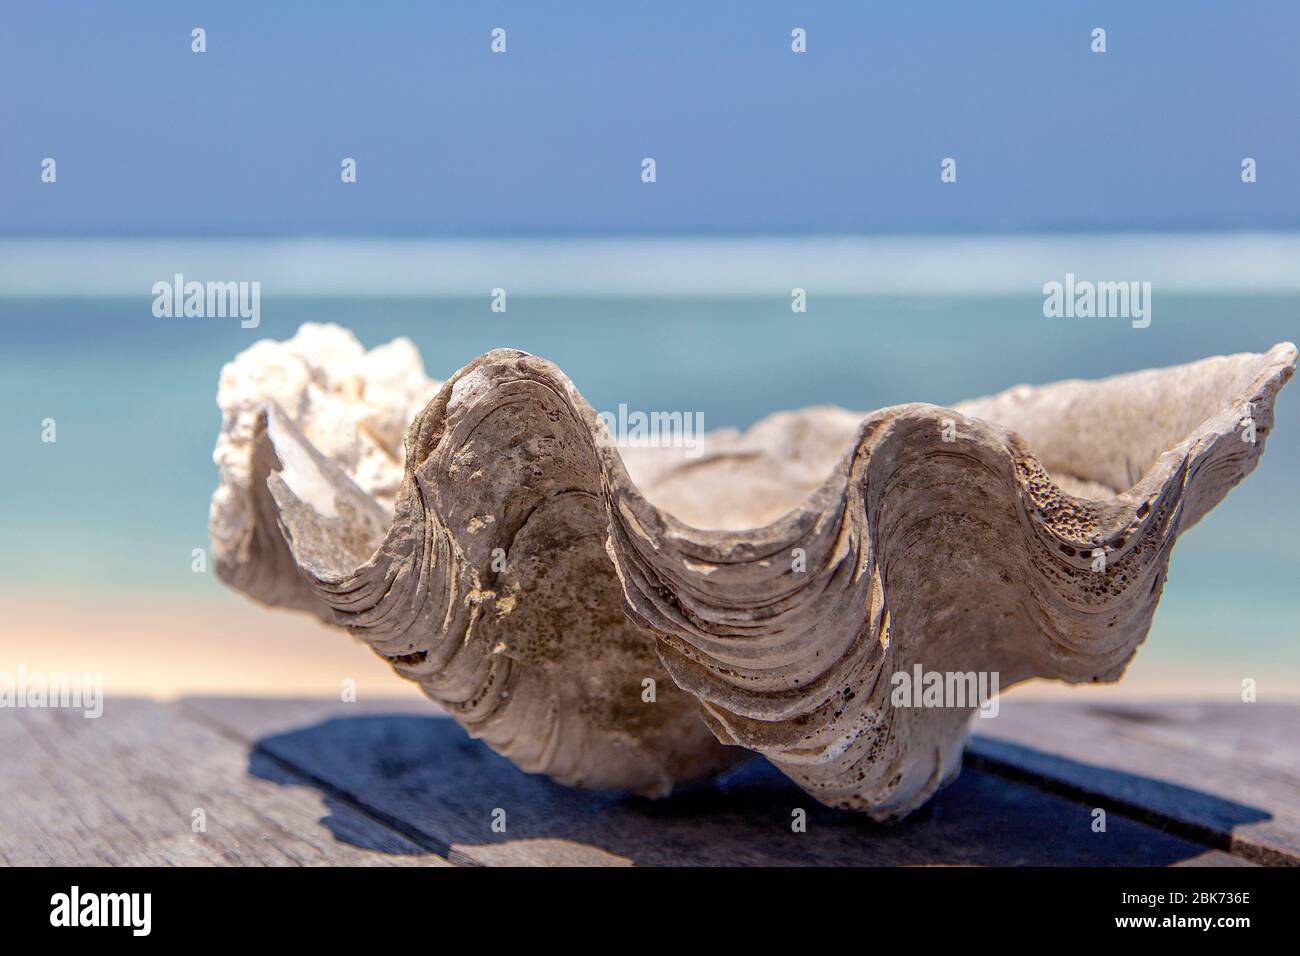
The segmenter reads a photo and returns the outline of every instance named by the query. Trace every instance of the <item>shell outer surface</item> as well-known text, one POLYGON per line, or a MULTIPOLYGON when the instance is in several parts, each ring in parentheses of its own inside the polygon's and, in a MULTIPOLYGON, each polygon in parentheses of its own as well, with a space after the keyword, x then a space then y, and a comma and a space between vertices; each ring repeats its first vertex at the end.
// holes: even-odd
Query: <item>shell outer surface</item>
POLYGON ((1078 683, 1117 680, 1148 632, 1175 540, 1256 466, 1273 423, 1274 398, 1295 369, 1294 345, 1092 381, 1022 387, 950 408, 912 403, 861 415, 827 407, 773 416, 746 432, 711 435, 698 457, 672 449, 621 449, 568 378, 552 362, 514 350, 486 352, 442 384, 386 367, 387 380, 407 383, 368 402, 365 387, 318 393, 310 416, 292 387, 267 390, 278 362, 303 361, 316 378, 309 343, 248 362, 246 352, 223 373, 222 482, 212 504, 214 549, 221 578, 264 603, 308 611, 362 639, 469 730, 522 767, 568 784, 662 795, 759 751, 820 802, 894 820, 919 806, 957 774, 972 714, 995 691, 1036 676, 1078 683), (387 459, 323 448, 310 434, 317 421, 393 420, 392 407, 431 394, 387 459))

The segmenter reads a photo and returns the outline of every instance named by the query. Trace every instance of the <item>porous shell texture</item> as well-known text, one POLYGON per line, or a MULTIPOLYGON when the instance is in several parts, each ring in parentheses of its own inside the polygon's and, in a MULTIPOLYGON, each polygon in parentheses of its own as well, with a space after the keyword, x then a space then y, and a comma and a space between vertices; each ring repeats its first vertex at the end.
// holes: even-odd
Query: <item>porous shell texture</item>
POLYGON ((894 702, 898 674, 995 675, 1001 690, 1035 676, 1077 682, 1116 681, 1147 634, 1175 540, 1255 467, 1273 424, 1274 397, 1295 369, 1294 345, 1088 381, 1025 386, 949 408, 911 403, 864 414, 826 407, 772 415, 747 431, 706 434, 701 448, 617 448, 603 423, 560 369, 543 359, 505 348, 482 355, 441 384, 427 380, 414 347, 403 339, 367 353, 345 329, 307 325, 288 343, 258 342, 224 369, 219 397, 224 419, 216 455, 222 478, 212 507, 212 534, 220 577, 263 603, 309 611, 361 638, 482 740, 524 768, 569 784, 661 795, 759 751, 820 802, 893 820, 919 806, 957 774, 975 701, 894 702))

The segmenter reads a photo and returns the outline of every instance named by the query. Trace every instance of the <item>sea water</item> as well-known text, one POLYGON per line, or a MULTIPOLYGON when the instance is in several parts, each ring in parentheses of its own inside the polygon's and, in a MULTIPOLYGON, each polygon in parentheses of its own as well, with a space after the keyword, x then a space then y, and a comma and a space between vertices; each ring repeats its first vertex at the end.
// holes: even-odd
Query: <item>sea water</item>
MULTIPOLYGON (((302 322, 337 322, 353 329, 368 348, 403 334, 417 343, 431 377, 444 378, 486 349, 513 346, 554 360, 596 408, 675 409, 701 413, 705 428, 745 427, 773 411, 825 403, 862 411, 912 400, 946 404, 1027 383, 1100 376, 1238 351, 1262 351, 1279 341, 1300 339, 1300 289, 1294 287, 1294 245, 1262 273, 1257 252, 1236 271, 1220 262, 1161 283, 1159 269, 1128 257, 1122 275, 1092 269, 1094 280, 1141 278, 1153 272, 1153 322, 1138 330, 1125 320, 1045 318, 1041 284, 1065 273, 1065 257, 1024 273, 1004 269, 995 282, 964 257, 965 286, 944 274, 928 292, 923 274, 884 293, 862 287, 887 281, 844 274, 850 259, 803 281, 807 312, 792 312, 790 288, 798 277, 758 268, 750 295, 743 292, 745 249, 725 248, 717 280, 667 253, 656 261, 652 242, 612 286, 608 262, 601 276, 585 275, 582 260, 568 261, 566 276, 543 270, 515 283, 504 266, 495 280, 476 257, 481 293, 419 280, 392 289, 392 256, 371 268, 372 285, 353 276, 338 289, 282 265, 294 257, 274 242, 243 244, 237 257, 216 266, 176 261, 156 242, 157 280, 181 271, 203 281, 263 281, 260 327, 244 330, 237 319, 159 319, 152 312, 148 265, 137 262, 139 292, 120 287, 120 270, 104 268, 98 281, 68 263, 69 249, 49 249, 20 268, 14 242, 0 245, 0 498, 4 506, 0 572, 8 601, 29 592, 209 593, 220 585, 191 569, 193 548, 207 548, 208 501, 217 479, 211 455, 220 420, 214 397, 221 365, 260 337, 288 338, 302 322), (39 273, 49 256, 64 257, 66 282, 39 273), (1219 268, 1226 289, 1196 288, 1206 269, 1219 268), (489 293, 497 286, 510 290, 506 312, 492 312, 489 293), (41 441, 43 421, 57 425, 57 441, 41 441), (1254 267, 1255 281, 1230 281, 1254 267)), ((1300 384, 1292 383, 1281 396, 1259 470, 1179 542, 1148 650, 1181 665, 1232 667, 1233 673, 1300 672, 1300 507, 1300 384)), ((355 272, 365 272, 365 255, 357 252, 355 272)))

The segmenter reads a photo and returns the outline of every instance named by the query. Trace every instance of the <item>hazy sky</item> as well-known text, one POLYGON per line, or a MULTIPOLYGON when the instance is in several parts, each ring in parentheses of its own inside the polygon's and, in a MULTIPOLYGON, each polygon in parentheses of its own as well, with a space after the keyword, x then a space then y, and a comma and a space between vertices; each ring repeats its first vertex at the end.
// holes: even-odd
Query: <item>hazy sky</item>
POLYGON ((69 2, 8 3, 0 30, 0 235, 107 235, 735 233, 1300 227, 1300 5, 1294 2, 944 3, 457 2, 69 2), (1243 185, 1239 166, 1246 155, 1258 160, 1258 183, 1243 185), (340 159, 357 159, 358 183, 340 183, 340 159), (790 30, 806 28, 808 53, 791 53, 790 30), (938 164, 957 159, 958 182, 941 184, 938 164), (507 53, 491 54, 489 32, 507 29, 507 53), (191 53, 190 30, 207 30, 208 53, 191 53), (1090 52, 1091 29, 1107 29, 1107 53, 1090 52), (39 181, 44 157, 57 159, 57 184, 39 181), (658 182, 641 182, 641 159, 656 159, 658 182))

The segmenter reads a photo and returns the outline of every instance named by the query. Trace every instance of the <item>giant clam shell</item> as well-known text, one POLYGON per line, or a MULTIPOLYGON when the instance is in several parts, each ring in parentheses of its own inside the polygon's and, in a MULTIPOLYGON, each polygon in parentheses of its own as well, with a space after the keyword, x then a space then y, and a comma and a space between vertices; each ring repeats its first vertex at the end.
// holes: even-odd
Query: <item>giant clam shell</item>
POLYGON ((413 346, 403 340, 368 353, 340 328, 308 325, 287 343, 259 342, 223 370, 219 401, 225 417, 216 455, 222 473, 210 520, 218 572, 227 583, 265 603, 308 611, 362 639, 478 737, 522 767, 570 784, 660 795, 757 750, 820 802, 891 820, 916 808, 957 774, 974 704, 927 707, 893 702, 894 674, 995 674, 1002 689, 1034 676, 1075 682, 1116 681, 1148 632, 1175 540, 1255 467, 1273 423, 1274 396, 1295 370, 1294 345, 1089 381, 1023 387, 949 408, 909 403, 862 415, 828 407, 774 415, 747 431, 711 434, 698 458, 676 449, 614 448, 601 421, 562 372, 546 360, 513 350, 489 351, 440 384, 426 380, 413 346))

